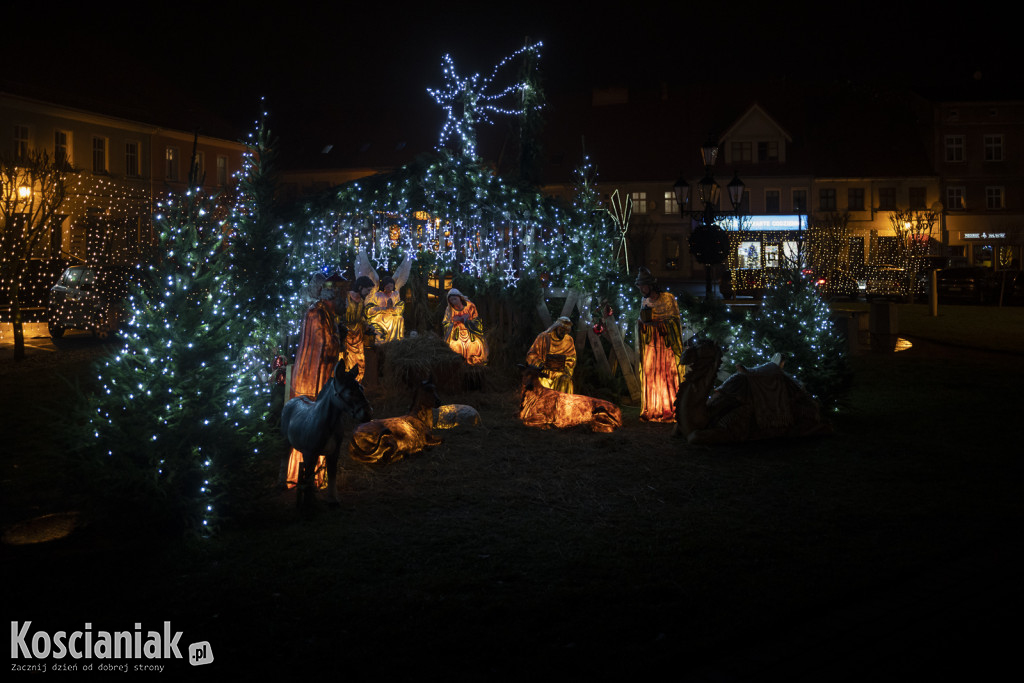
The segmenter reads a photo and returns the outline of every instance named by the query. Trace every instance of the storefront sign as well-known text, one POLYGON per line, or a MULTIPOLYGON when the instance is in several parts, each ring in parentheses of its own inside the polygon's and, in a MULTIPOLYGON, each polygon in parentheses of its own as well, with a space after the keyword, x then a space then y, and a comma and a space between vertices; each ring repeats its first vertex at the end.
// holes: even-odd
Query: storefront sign
POLYGON ((966 233, 966 232, 961 234, 963 239, 984 239, 988 240, 993 239, 1004 239, 1007 237, 1007 233, 1003 232, 980 232, 966 233))
POLYGON ((755 216, 731 217, 726 217, 719 220, 721 227, 727 230, 760 231, 782 231, 807 229, 807 217, 802 215, 753 215, 755 216))

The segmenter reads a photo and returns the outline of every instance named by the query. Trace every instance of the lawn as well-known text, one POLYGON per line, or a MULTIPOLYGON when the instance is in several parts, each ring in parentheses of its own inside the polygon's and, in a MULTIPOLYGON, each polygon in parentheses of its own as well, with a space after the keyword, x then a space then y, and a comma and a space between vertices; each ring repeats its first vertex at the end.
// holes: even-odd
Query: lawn
MULTIPOLYGON (((302 516, 294 508, 294 493, 270 492, 251 517, 238 520, 213 541, 169 543, 147 536, 117 537, 97 522, 53 543, 2 546, 8 585, 4 602, 11 617, 53 629, 151 627, 168 620, 183 633, 182 644, 208 640, 217 659, 208 670, 169 663, 178 672, 336 675, 349 680, 509 680, 555 672, 573 680, 647 678, 670 669, 675 680, 836 614, 845 614, 880 596, 909 595, 935 569, 968 562, 970 579, 984 590, 988 565, 975 559, 994 556, 1006 574, 1019 577, 1022 476, 1019 421, 1024 355, 973 351, 922 342, 904 352, 853 357, 855 382, 846 408, 832 416, 836 434, 822 438, 691 449, 670 437, 671 425, 640 424, 636 407, 624 407, 624 429, 612 434, 531 431, 516 421, 513 391, 466 392, 441 399, 476 405, 485 421, 480 428, 447 434, 442 447, 382 469, 344 463, 342 507, 302 516)), ((58 490, 47 470, 60 456, 47 440, 47 408, 59 415, 62 393, 53 391, 56 374, 89 377, 81 361, 39 369, 4 368, 3 415, 15 428, 3 458, 4 524, 81 507, 74 490, 58 490)), ((909 307, 899 309, 901 333, 954 343, 981 339, 988 348, 1020 348, 1019 309, 979 309, 927 319, 909 307)), ((980 673, 1011 661, 981 651, 995 646, 985 603, 975 624, 956 611, 941 610, 916 671, 945 669, 953 653, 980 673)), ((402 413, 404 397, 371 395, 379 415, 402 413)), ((860 673, 875 678, 892 664, 855 654, 860 673)), ((1015 612, 1020 605, 1020 589, 1000 597, 1015 612)))

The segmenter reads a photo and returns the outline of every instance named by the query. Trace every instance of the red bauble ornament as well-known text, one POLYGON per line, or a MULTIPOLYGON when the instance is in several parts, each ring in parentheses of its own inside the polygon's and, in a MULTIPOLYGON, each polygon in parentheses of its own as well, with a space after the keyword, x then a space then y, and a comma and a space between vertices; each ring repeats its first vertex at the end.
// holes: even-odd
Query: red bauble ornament
POLYGON ((599 335, 603 334, 605 328, 602 322, 598 322, 593 325, 593 330, 595 334, 599 335))

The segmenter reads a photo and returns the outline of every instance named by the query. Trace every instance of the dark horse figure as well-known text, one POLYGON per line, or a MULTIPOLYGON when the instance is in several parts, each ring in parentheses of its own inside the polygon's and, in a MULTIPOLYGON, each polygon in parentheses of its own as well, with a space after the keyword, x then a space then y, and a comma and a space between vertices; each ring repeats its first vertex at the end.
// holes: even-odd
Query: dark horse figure
POLYGON ((348 372, 344 371, 343 363, 339 362, 335 367, 333 376, 321 389, 314 402, 304 396, 296 397, 287 402, 283 409, 281 423, 282 432, 290 448, 294 448, 303 454, 297 489, 299 506, 312 501, 315 465, 320 455, 324 455, 326 459, 328 486, 332 502, 337 502, 336 473, 339 456, 345 445, 344 432, 344 413, 348 412, 357 424, 372 419, 372 410, 364 395, 362 386, 356 379, 358 368, 354 367, 348 372))

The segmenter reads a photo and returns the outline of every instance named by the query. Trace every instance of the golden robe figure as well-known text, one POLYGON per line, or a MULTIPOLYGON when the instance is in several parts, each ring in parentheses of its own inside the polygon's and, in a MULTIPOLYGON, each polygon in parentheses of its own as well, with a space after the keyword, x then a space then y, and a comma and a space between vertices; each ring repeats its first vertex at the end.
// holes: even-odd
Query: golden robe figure
POLYGON ((488 358, 488 349, 483 334, 483 326, 475 305, 458 290, 453 288, 448 291, 447 298, 448 303, 442 324, 442 336, 445 342, 471 365, 486 365, 488 358))
POLYGON ((366 298, 366 317, 372 329, 377 343, 381 344, 404 338, 404 308, 405 302, 401 299, 400 290, 408 280, 411 269, 412 255, 407 255, 393 276, 380 277, 370 263, 366 251, 360 251, 357 257, 356 269, 357 275, 369 277, 374 282, 374 288, 366 298))
POLYGON ((671 293, 657 288, 655 279, 647 268, 641 268, 636 283, 644 297, 641 303, 641 315, 638 323, 641 348, 640 376, 642 402, 641 420, 660 422, 675 422, 675 398, 683 378, 684 367, 681 360, 683 350, 681 321, 677 301, 671 293))
POLYGON ((573 339, 570 334, 572 324, 570 319, 562 316, 536 338, 526 356, 527 364, 540 368, 539 382, 543 387, 568 394, 573 394, 573 374, 576 363, 576 352, 573 339))
MULTIPOLYGON (((315 400, 321 388, 330 379, 335 365, 340 358, 342 347, 338 329, 337 304, 344 291, 338 288, 345 282, 338 274, 326 279, 320 274, 311 280, 309 293, 316 299, 308 308, 302 326, 291 378, 291 387, 287 400, 301 395, 315 400)), ((297 483, 302 455, 294 448, 290 455, 286 473, 286 483, 290 488, 297 483)), ((316 479, 320 484, 325 478, 321 476, 316 479)))
POLYGON ((365 300, 374 288, 372 280, 364 276, 356 279, 344 300, 344 309, 341 323, 344 330, 344 351, 345 371, 358 367, 357 381, 362 381, 365 373, 365 355, 364 348, 369 326, 367 322, 365 300))

